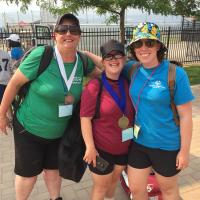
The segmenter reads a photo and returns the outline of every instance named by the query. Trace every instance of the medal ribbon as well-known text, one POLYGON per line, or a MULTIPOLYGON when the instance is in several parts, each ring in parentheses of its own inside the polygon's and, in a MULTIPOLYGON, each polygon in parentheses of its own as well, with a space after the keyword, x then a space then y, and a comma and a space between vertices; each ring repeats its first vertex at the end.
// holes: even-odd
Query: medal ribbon
MULTIPOLYGON (((137 114, 140 101, 140 97, 144 89, 151 78, 154 74, 159 65, 157 66, 156 66, 149 76, 147 78, 140 90, 138 96, 137 103, 136 105, 132 99, 132 102, 136 112, 136 116, 137 114)), ((134 75, 131 82, 130 87, 131 88, 132 88, 137 74, 141 67, 140 66, 134 75)))
POLYGON ((124 82, 121 76, 120 76, 118 81, 119 85, 119 90, 121 97, 121 99, 113 89, 109 83, 106 78, 105 72, 103 72, 102 75, 102 82, 105 88, 112 97, 123 113, 125 114, 126 104, 126 96, 125 91, 124 82))
POLYGON ((57 46, 55 46, 55 52, 57 60, 57 61, 60 71, 62 78, 64 81, 68 90, 69 91, 73 82, 73 78, 74 79, 78 64, 78 56, 76 52, 76 61, 73 69, 69 78, 68 80, 67 77, 64 65, 63 60, 58 50, 57 46))

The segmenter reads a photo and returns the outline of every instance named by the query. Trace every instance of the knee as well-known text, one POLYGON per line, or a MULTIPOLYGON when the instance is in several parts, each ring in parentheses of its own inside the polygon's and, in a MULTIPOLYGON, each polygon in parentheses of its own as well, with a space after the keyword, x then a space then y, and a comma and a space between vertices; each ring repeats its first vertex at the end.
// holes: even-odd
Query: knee
POLYGON ((117 184, 118 181, 120 177, 119 175, 117 176, 112 176, 112 183, 110 184, 117 184))
POLYGON ((98 193, 104 193, 104 195, 107 191, 108 185, 106 184, 94 184, 94 190, 98 193))
POLYGON ((137 195, 135 196, 142 194, 147 194, 147 188, 145 187, 140 186, 136 184, 134 185, 130 185, 130 191, 133 196, 134 196, 137 195))
POLYGON ((45 180, 54 181, 59 179, 60 181, 61 177, 60 178, 59 174, 58 170, 45 170, 44 169, 43 176, 45 180))
POLYGON ((146 188, 132 187, 134 188, 130 188, 131 193, 134 197, 134 195, 143 194, 147 193, 147 192, 146 188))
POLYGON ((173 185, 169 185, 165 184, 166 185, 162 185, 160 186, 161 192, 167 195, 169 195, 173 193, 177 190, 178 192, 178 186, 173 185))
POLYGON ((24 184, 30 185, 31 184, 32 185, 36 183, 37 177, 38 176, 30 177, 24 177, 17 175, 16 174, 15 181, 16 184, 22 183, 26 183, 24 184))

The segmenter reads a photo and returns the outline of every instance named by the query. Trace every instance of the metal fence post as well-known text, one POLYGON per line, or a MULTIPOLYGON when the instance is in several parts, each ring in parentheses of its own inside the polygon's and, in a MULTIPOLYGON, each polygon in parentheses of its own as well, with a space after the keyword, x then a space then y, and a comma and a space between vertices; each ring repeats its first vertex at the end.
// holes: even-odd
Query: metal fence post
MULTIPOLYGON (((187 27, 183 29, 180 27, 164 27, 160 29, 161 33, 162 39, 166 46, 169 50, 166 53, 165 57, 171 60, 176 60, 183 63, 190 62, 200 62, 200 22, 194 30, 193 27, 187 27)), ((79 45, 79 50, 87 50, 99 55, 100 55, 100 46, 104 43, 110 39, 114 39, 119 40, 120 35, 119 32, 119 27, 104 27, 98 26, 96 27, 87 27, 83 29, 82 34, 81 41, 79 45)), ((31 29, 21 29, 17 30, 13 28, 8 31, 4 30, 5 29, 0 29, 0 49, 7 50, 7 42, 6 38, 12 33, 20 34, 21 43, 26 50, 31 47, 33 36, 36 36, 36 33, 31 29)), ((130 42, 132 35, 132 31, 133 27, 129 27, 129 30, 126 31, 126 39, 130 42)), ((36 39, 38 44, 45 44, 47 39, 40 37, 36 39)), ((54 41, 50 40, 50 41, 53 46, 54 41)), ((44 35, 42 31, 40 35, 44 35)), ((54 35, 51 32, 50 35, 54 35)))
MULTIPOLYGON (((170 39, 171 27, 169 25, 168 29, 167 40, 167 49, 170 49, 169 48, 169 43, 170 39)), ((166 54, 166 58, 168 58, 168 50, 167 50, 166 54)))

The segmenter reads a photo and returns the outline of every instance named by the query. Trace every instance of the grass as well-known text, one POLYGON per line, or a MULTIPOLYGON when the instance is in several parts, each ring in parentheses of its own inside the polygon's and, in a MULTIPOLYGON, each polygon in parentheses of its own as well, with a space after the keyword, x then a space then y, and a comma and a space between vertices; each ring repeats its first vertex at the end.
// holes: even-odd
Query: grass
POLYGON ((189 65, 186 67, 183 68, 186 70, 186 71, 188 75, 190 82, 191 86, 192 85, 200 84, 200 64, 196 65, 189 65))

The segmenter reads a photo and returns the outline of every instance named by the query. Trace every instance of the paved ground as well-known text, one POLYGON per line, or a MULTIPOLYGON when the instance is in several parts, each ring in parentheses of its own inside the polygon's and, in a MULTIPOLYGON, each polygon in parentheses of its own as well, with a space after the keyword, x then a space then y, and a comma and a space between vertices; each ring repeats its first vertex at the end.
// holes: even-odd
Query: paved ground
MULTIPOLYGON (((183 200, 200 200, 200 139, 199 135, 200 131, 200 85, 197 86, 193 86, 192 88, 196 98, 193 105, 193 117, 194 127, 192 143, 191 148, 190 166, 180 174, 180 178, 179 183, 181 196, 183 200)), ((14 176, 13 169, 14 159, 13 152, 14 154, 13 145, 13 141, 12 132, 8 136, 0 135, 0 200, 15 200, 14 183, 14 176)), ((62 190, 62 195, 65 200, 89 200, 89 195, 92 183, 89 172, 87 171, 84 176, 81 182, 75 185, 73 182, 65 180, 63 181, 62 190)), ((48 194, 41 176, 40 176, 32 193, 29 199, 32 200, 48 200, 48 194)), ((116 200, 129 200, 119 184, 118 183, 116 194, 116 200)))

